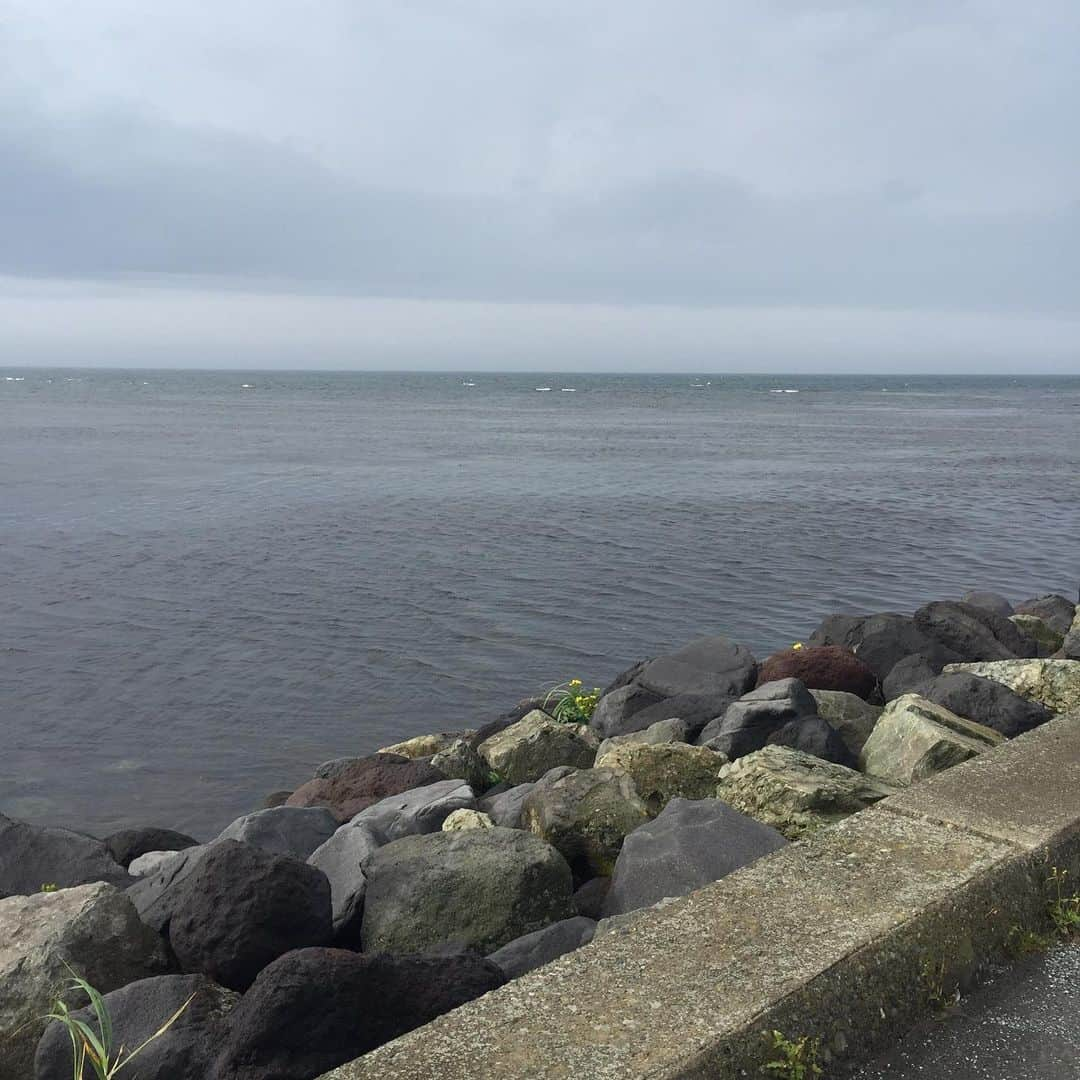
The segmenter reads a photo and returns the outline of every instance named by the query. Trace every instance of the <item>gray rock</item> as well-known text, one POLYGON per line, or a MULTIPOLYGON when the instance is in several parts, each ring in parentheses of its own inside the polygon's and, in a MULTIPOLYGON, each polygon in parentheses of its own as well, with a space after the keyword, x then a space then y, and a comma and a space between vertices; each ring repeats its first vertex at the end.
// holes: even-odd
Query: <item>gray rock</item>
MULTIPOLYGON (((141 878, 153 874, 167 866, 180 853, 176 850, 147 851, 132 861, 128 868, 129 874, 134 878, 141 878)), ((193 845, 197 847, 202 845, 193 845)))
POLYGON ((198 863, 210 849, 210 845, 200 845, 170 854, 147 869, 146 874, 127 889, 127 893, 143 922, 159 933, 165 934, 174 910, 178 887, 186 877, 194 871, 198 863))
POLYGON ((432 767, 449 779, 458 779, 464 781, 477 792, 483 791, 491 786, 491 771, 487 763, 480 755, 469 739, 458 739, 430 758, 432 767))
POLYGON ((664 696, 647 689, 634 682, 619 686, 601 696, 589 722, 591 728, 603 739, 638 730, 647 725, 633 723, 633 716, 647 708, 663 701, 664 696))
POLYGON ((639 796, 631 777, 609 768, 579 770, 559 779, 539 781, 524 802, 522 814, 523 826, 558 849, 570 865, 579 880, 610 873, 625 836, 649 820, 648 808, 639 796))
POLYGON ((809 645, 835 644, 848 648, 883 680, 904 657, 914 654, 922 655, 934 669, 933 674, 939 673, 944 664, 960 660, 959 655, 917 627, 912 617, 890 612, 870 615, 833 615, 826 618, 810 636, 809 645))
POLYGON ((882 682, 882 690, 885 701, 889 701, 908 693, 915 691, 917 687, 930 680, 940 673, 941 667, 920 654, 913 654, 899 661, 882 682))
POLYGON ((810 690, 816 703, 818 715, 824 720, 840 735, 848 749, 856 758, 882 711, 882 707, 869 704, 852 693, 828 690, 810 690))
POLYGON ((913 616, 915 624, 922 632, 939 641, 966 662, 1001 660, 1035 655, 1036 647, 1008 618, 985 609, 955 601, 941 601, 928 604, 917 610, 913 616))
POLYGON ((539 710, 534 710, 519 721, 481 743, 477 749, 484 760, 506 783, 517 784, 536 781, 552 768, 559 766, 589 768, 593 762, 600 741, 588 726, 558 722, 539 710))
POLYGON ((698 744, 725 753, 731 760, 761 748, 775 732, 791 722, 817 716, 817 702, 802 683, 794 679, 784 679, 768 683, 744 695, 730 706, 722 716, 710 722, 699 735, 698 744))
POLYGON ((366 889, 366 880, 362 868, 363 861, 382 845, 381 839, 370 829, 361 824, 347 824, 339 829, 308 858, 308 863, 324 873, 330 884, 333 927, 336 941, 352 944, 359 940, 359 936, 366 889))
POLYGON ((616 746, 632 744, 658 745, 689 742, 692 738, 690 723, 680 717, 672 717, 650 724, 647 728, 608 738, 601 743, 597 753, 597 761, 616 746))
POLYGON ((130 876, 113 858, 103 842, 81 834, 60 828, 35 826, 8 818, 0 813, 0 895, 29 895, 38 893, 45 884, 67 888, 100 880, 122 888, 132 882, 130 876))
POLYGON ((1079 608, 1070 629, 1063 639, 1062 651, 1064 658, 1072 660, 1080 660, 1080 609, 1079 608))
POLYGON ((819 716, 813 715, 789 721, 767 736, 766 746, 780 746, 787 747, 825 761, 843 766, 854 766, 857 762, 857 756, 852 754, 838 732, 819 716))
POLYGON ((604 876, 589 879, 574 892, 574 905, 578 914, 593 920, 597 920, 601 917, 606 898, 611 886, 611 877, 604 876))
MULTIPOLYGON (((237 993, 222 988, 202 975, 166 975, 140 980, 105 995, 104 1001, 113 1025, 114 1044, 131 1050, 144 1044, 182 1007, 181 1016, 162 1034, 153 1039, 122 1074, 141 1080, 206 1080, 228 1030, 227 1017, 241 998, 237 993)), ((72 1044, 65 1028, 56 1021, 48 1026, 36 1050, 34 1080, 73 1080, 72 1044)), ((75 1016, 97 1030, 96 1018, 90 1006, 76 1011, 75 1016)))
POLYGON ((518 938, 486 957, 498 966, 509 981, 519 977, 589 943, 594 936, 596 925, 594 920, 579 916, 575 916, 518 938))
POLYGON ((998 615, 1007 618, 1015 614, 1014 608, 1007 598, 996 592, 975 590, 964 594, 961 598, 961 602, 976 607, 993 612, 998 615))
POLYGON ((624 772, 632 779, 635 788, 651 815, 657 815, 672 798, 699 799, 713 797, 720 769, 728 760, 724 755, 705 747, 691 746, 681 742, 658 744, 625 744, 614 746, 604 755, 597 757, 597 768, 609 768, 624 772))
POLYGON ((123 867, 128 868, 135 859, 148 852, 175 851, 198 845, 198 841, 191 837, 171 830, 155 827, 146 827, 118 831, 105 838, 103 842, 114 860, 123 867))
POLYGON ((653 659, 643 667, 635 680, 639 685, 663 697, 682 695, 706 696, 723 695, 735 698, 753 688, 756 677, 757 663, 751 651, 723 636, 714 636, 697 640, 673 653, 653 659))
POLYGON ((1008 687, 1027 700, 1039 703, 1056 713, 1065 713, 1080 708, 1080 661, 1067 659, 1026 659, 1007 661, 950 665, 945 669, 947 673, 960 671, 994 680, 1008 687))
POLYGON ((693 800, 673 799, 656 819, 627 836, 615 865, 611 888, 605 904, 605 916, 617 915, 649 906, 666 897, 686 895, 785 845, 787 841, 777 831, 742 814, 718 799, 693 800))
POLYGON ((1025 635, 1035 641, 1039 657, 1049 657, 1055 655, 1064 645, 1065 635, 1056 630, 1043 620, 1033 615, 1019 614, 1010 617, 1010 621, 1025 635))
POLYGON ((956 715, 990 728, 1009 739, 1051 720, 1054 714, 1045 706, 1025 699, 1001 683, 964 672, 953 672, 940 675, 918 687, 915 692, 956 715))
MULTIPOLYGON (((693 741, 705 726, 716 717, 721 715, 735 699, 730 694, 696 695, 684 694, 666 698, 635 713, 622 727, 618 734, 631 734, 640 732, 659 723, 679 719, 687 729, 686 741, 693 741)), ((613 734, 609 737, 617 737, 612 728, 613 734)))
POLYGON ((488 953, 523 935, 573 915, 572 878, 569 866, 555 849, 537 837, 522 831, 499 828, 410 836, 380 848, 364 861, 362 869, 368 881, 361 940, 365 952, 419 953, 447 943, 488 953))
POLYGON ((457 779, 449 779, 390 796, 365 809, 351 819, 350 825, 364 825, 384 843, 408 836, 438 831, 449 814, 459 809, 473 809, 476 805, 474 793, 468 785, 457 779))
POLYGON ((1076 604, 1062 596, 1054 594, 1047 594, 1016 604, 1016 614, 1033 616, 1041 619, 1056 631, 1064 635, 1069 632, 1077 612, 1076 604))
MULTIPOLYGON (((518 829, 522 827, 521 814, 524 801, 535 785, 534 783, 514 785, 508 790, 480 799, 477 804, 479 809, 491 817, 496 826, 518 829)), ((567 768, 561 775, 574 770, 567 768)))
POLYGON ((75 972, 104 994, 141 978, 168 972, 169 962, 163 940, 140 921, 134 907, 123 893, 107 883, 94 883, 57 891, 0 900, 0 1066, 0 1080, 26 1080, 33 1075, 34 1049, 46 1026, 45 1016, 58 996, 72 1007, 82 1004, 77 995, 66 990, 75 972))
POLYGON ((230 839, 243 842, 266 851, 291 855, 300 859, 305 859, 332 836, 339 824, 334 814, 324 807, 306 807, 282 806, 276 808, 260 810, 246 815, 231 823, 216 839, 221 840, 230 839))

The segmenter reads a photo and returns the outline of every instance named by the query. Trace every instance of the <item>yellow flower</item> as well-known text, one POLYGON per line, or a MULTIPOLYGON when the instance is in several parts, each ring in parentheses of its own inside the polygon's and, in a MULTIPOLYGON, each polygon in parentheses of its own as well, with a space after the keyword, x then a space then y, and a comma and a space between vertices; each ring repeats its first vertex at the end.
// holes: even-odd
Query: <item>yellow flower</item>
POLYGON ((804 647, 802 642, 798 642, 793 643, 792 648, 794 650, 800 650, 804 647))
POLYGON ((569 687, 575 687, 582 685, 581 679, 571 679, 569 683, 569 687))

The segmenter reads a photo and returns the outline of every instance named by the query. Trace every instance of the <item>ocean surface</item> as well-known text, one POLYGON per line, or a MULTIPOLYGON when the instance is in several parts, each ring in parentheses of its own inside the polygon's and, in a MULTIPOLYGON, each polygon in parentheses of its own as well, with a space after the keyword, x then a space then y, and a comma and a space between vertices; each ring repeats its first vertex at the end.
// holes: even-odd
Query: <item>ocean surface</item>
POLYGON ((208 837, 274 790, 299 785, 322 759, 369 752, 409 735, 481 723, 528 694, 574 676, 600 686, 631 662, 705 634, 727 633, 763 655, 804 637, 830 611, 903 610, 982 586, 1018 599, 1049 591, 1075 594, 1080 573, 1080 378, 637 376, 0 370, 0 812, 101 834, 132 824, 160 824, 208 837))

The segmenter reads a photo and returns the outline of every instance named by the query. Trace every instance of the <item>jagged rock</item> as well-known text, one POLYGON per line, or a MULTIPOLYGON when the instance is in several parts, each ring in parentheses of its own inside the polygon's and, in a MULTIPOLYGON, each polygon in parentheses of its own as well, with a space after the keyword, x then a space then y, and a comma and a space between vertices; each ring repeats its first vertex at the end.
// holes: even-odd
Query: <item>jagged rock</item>
POLYGON ((853 694, 830 690, 811 690, 810 692, 816 703, 818 715, 837 732, 853 756, 857 757, 882 711, 880 706, 872 705, 853 694))
POLYGON ((883 680, 900 660, 912 654, 921 654, 934 669, 934 674, 938 674, 944 664, 960 660, 960 656, 920 630, 912 617, 890 612, 870 615, 833 615, 826 618, 809 638, 809 645, 839 645, 849 649, 876 674, 879 680, 883 680))
POLYGON ((524 802, 522 814, 522 826, 554 846, 567 860, 579 880, 610 873, 625 836, 649 820, 649 813, 629 776, 610 768, 580 770, 553 781, 546 778, 537 783, 524 802))
POLYGON ((962 718, 916 694, 907 694, 887 704, 863 750, 860 761, 865 772, 894 784, 905 785, 921 780, 969 759, 1000 744, 1004 737, 989 728, 962 718))
POLYGON ((612 916, 649 906, 666 897, 686 895, 785 845, 785 839, 773 829, 747 817, 715 798, 696 801, 673 799, 656 819, 636 830, 627 837, 615 865, 611 888, 604 906, 605 915, 612 916))
POLYGON ((509 981, 519 977, 589 943, 594 936, 596 924, 594 920, 580 916, 575 916, 518 938, 492 953, 486 958, 497 966, 509 981))
POLYGON ((133 881, 124 868, 115 861, 103 842, 62 828, 35 826, 0 815, 0 895, 29 895, 38 893, 45 884, 66 888, 102 880, 121 888, 133 881))
POLYGON ((1054 714, 1044 706, 1025 699, 1000 682, 963 672, 954 672, 940 675, 918 687, 916 693, 961 717, 990 728, 1009 739, 1051 720, 1054 714))
POLYGON ((838 645, 823 645, 788 649, 774 654, 761 663, 757 676, 757 686, 789 678, 797 679, 808 689, 836 690, 851 693, 865 700, 874 693, 878 680, 874 672, 850 650, 838 645))
POLYGON ((470 787, 459 780, 451 779, 419 787, 383 799, 362 811, 351 820, 350 825, 365 825, 384 843, 412 835, 435 832, 440 830, 445 819, 456 810, 476 808, 475 795, 470 787))
MULTIPOLYGON (((114 1046, 133 1050, 149 1040, 178 1010, 184 1009, 169 1029, 149 1042, 124 1073, 140 1080, 206 1080, 227 1032, 227 1018, 241 998, 238 994, 221 987, 201 975, 166 975, 140 980, 105 995, 104 1001, 113 1025, 114 1046)), ((65 1028, 57 1022, 49 1025, 36 1050, 34 1080, 73 1080, 72 1044, 65 1028)), ((74 1016, 97 1030, 97 1022, 91 1007, 78 1010, 74 1016)))
POLYGON ((955 601, 939 601, 925 605, 916 611, 913 618, 916 626, 925 634, 939 641, 947 648, 957 654, 962 661, 1000 660, 1033 655, 1036 651, 1034 643, 1028 638, 1007 618, 992 611, 955 601))
POLYGON ((103 993, 170 969, 165 943, 139 920, 136 910, 123 893, 107 883, 95 883, 44 893, 0 899, 0 1047, 0 1080, 26 1080, 33 1075, 34 1049, 46 1026, 45 1016, 58 996, 73 1008, 81 1004, 78 995, 65 990, 75 972, 103 993))
POLYGON ((167 934, 170 945, 185 973, 204 973, 225 987, 244 991, 267 964, 292 949, 325 944, 332 936, 331 890, 326 876, 313 866, 287 855, 274 854, 233 840, 222 840, 210 845, 191 873, 175 886, 175 897, 167 934))
POLYGON ((1049 657, 1057 653, 1064 646, 1065 634, 1060 633, 1043 620, 1033 615, 1020 614, 1012 616, 1010 620, 1017 626, 1020 631, 1035 642, 1040 657, 1049 657))
POLYGON ((1033 616, 1042 620, 1055 630, 1063 635, 1067 634, 1077 613, 1076 604, 1062 596, 1054 594, 1047 594, 1016 604, 1016 614, 1033 616))
POLYGON ((539 710, 534 710, 519 721, 479 745, 478 750, 491 769, 512 785, 536 781, 552 768, 563 765, 578 768, 589 768, 594 760, 599 740, 587 726, 559 722, 539 710))
POLYGON ((1011 604, 1007 598, 995 592, 987 591, 973 590, 961 596, 961 602, 965 604, 993 612, 998 615, 1007 618, 1015 613, 1011 604))
POLYGON ((187 835, 172 830, 154 827, 144 827, 116 832, 105 838, 103 842, 116 863, 125 868, 129 868, 132 861, 149 852, 179 851, 197 845, 198 841, 187 835))
POLYGON ((306 807, 282 806, 276 808, 260 810, 237 819, 224 829, 217 840, 230 839, 240 841, 269 852, 291 855, 304 861, 334 834, 339 824, 335 815, 324 807, 306 807))
POLYGON ((328 777, 317 777, 301 786, 288 800, 288 806, 328 806, 342 822, 349 820, 362 810, 386 797, 444 780, 443 775, 426 762, 410 760, 396 755, 377 754, 366 758, 348 759, 328 777))
POLYGON ((722 770, 717 796, 743 813, 773 827, 789 839, 796 839, 825 825, 832 824, 897 791, 897 787, 844 766, 828 762, 785 746, 766 746, 730 764, 722 770))
POLYGON ((307 948, 288 953, 264 969, 230 1017, 228 1037, 208 1080, 300 1080, 314 1078, 503 984, 505 980, 499 968, 483 958, 462 955, 441 957, 362 955, 339 949, 307 948))
POLYGON ((701 799, 714 795, 720 768, 728 759, 724 755, 707 748, 678 743, 657 744, 629 743, 614 746, 602 757, 598 755, 596 767, 613 769, 627 773, 650 814, 655 817, 672 798, 701 799))
POLYGON ((430 765, 448 779, 461 779, 476 792, 481 792, 491 787, 491 771, 487 763, 468 739, 458 739, 430 758, 430 765))
POLYGON ((964 672, 994 680, 1008 687, 1026 700, 1039 703, 1056 713, 1067 712, 1080 708, 1080 661, 1065 659, 1025 659, 1008 661, 949 665, 945 672, 964 672))
POLYGON ((572 915, 572 876, 566 861, 551 845, 526 832, 497 827, 408 837, 378 849, 362 864, 367 883, 362 935, 364 952, 418 953, 445 944, 489 953, 516 938, 572 915))
POLYGON ((899 661, 891 670, 882 682, 883 697, 886 702, 911 692, 940 673, 941 665, 932 663, 922 654, 913 654, 899 661))
POLYGON ((362 870, 362 862, 383 844, 381 839, 370 829, 361 824, 348 824, 341 827, 308 858, 308 864, 323 872, 330 883, 333 930, 336 942, 352 944, 358 941, 366 886, 366 879, 362 870))
POLYGON ((447 832, 462 831, 472 829, 487 829, 495 827, 495 823, 489 815, 481 811, 463 808, 455 811, 446 818, 442 825, 442 831, 447 832))
POLYGON ((474 732, 459 731, 420 735, 381 749, 376 753, 398 755, 411 760, 430 757, 444 750, 460 739, 468 739, 474 732))
POLYGON ((688 742, 692 737, 691 724, 679 717, 674 717, 653 723, 644 729, 605 739, 601 744, 597 752, 597 761, 616 746, 631 744, 661 745, 671 743, 688 742))

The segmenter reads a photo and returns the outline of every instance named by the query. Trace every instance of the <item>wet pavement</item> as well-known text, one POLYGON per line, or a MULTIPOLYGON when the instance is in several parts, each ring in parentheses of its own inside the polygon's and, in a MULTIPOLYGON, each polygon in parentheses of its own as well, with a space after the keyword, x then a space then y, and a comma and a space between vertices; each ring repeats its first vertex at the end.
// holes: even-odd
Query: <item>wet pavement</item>
POLYGON ((999 973, 940 1018, 922 1023, 886 1054, 853 1075, 853 1080, 1070 1080, 1080 1080, 1080 944, 1055 947, 1045 953, 1032 956, 999 973))

